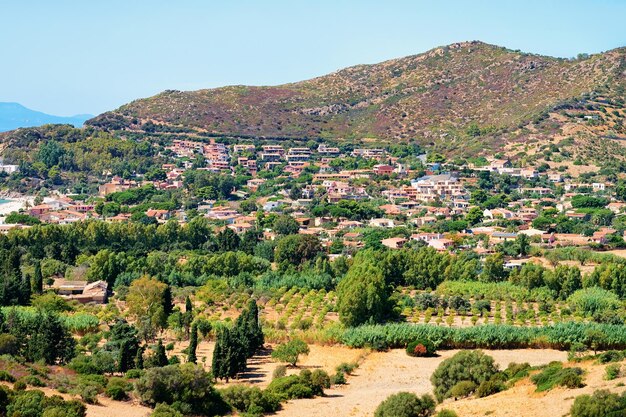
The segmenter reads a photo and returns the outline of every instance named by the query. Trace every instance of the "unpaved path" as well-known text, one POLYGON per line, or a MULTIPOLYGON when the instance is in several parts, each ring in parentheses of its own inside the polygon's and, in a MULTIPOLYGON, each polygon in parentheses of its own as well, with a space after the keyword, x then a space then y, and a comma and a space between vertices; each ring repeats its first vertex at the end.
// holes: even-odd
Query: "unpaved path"
MULTIPOLYGON (((296 400, 286 403, 276 415, 282 417, 325 417, 330 416, 371 417, 379 403, 392 394, 402 391, 412 392, 420 395, 432 392, 430 377, 439 364, 444 360, 454 355, 459 350, 440 351, 441 356, 434 358, 412 358, 407 356, 404 350, 398 349, 387 352, 375 352, 370 354, 348 380, 349 385, 326 390, 326 396, 312 399, 296 400)), ((556 361, 565 361, 568 353, 552 350, 527 350, 508 350, 484 351, 494 358, 502 369, 512 362, 527 362, 534 366, 556 361)))

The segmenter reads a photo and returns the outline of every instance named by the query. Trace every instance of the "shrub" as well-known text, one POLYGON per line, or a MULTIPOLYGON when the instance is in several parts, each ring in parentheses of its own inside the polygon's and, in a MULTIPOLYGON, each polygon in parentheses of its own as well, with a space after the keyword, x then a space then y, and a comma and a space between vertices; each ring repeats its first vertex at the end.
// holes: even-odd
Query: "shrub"
POLYGON ((15 381, 15 383, 13 385, 13 389, 17 391, 21 391, 26 390, 27 386, 26 382, 23 380, 22 379, 15 381))
POLYGON ((28 385, 35 387, 45 387, 46 385, 41 379, 36 376, 32 375, 27 375, 20 379, 23 381, 28 385))
POLYGON ((563 368, 561 362, 553 362, 547 366, 539 373, 532 376, 531 381, 537 386, 536 391, 539 392, 550 390, 556 386, 563 386, 569 388, 579 388, 583 386, 582 378, 583 370, 577 367, 573 368, 563 368))
POLYGON ((315 369, 311 374, 311 383, 315 390, 317 395, 322 395, 324 389, 330 388, 331 383, 329 375, 324 371, 319 369, 315 369))
POLYGON ((286 362, 295 367, 300 355, 307 355, 310 350, 307 344, 303 341, 299 339, 294 339, 283 344, 278 345, 272 353, 272 358, 275 358, 281 361, 286 362))
POLYGON ((182 413, 170 406, 166 404, 162 403, 156 406, 153 412, 149 417, 184 417, 182 413))
POLYGON ((317 395, 323 395, 323 389, 330 387, 330 379, 324 371, 318 370, 314 372, 307 370, 302 370, 299 375, 292 375, 275 379, 271 382, 266 391, 272 394, 281 401, 285 401, 290 399, 307 398, 312 398, 317 395))
POLYGON ((131 384, 122 378, 116 377, 112 377, 108 382, 105 389, 105 394, 109 397, 114 400, 119 401, 123 400, 127 398, 127 392, 132 389, 132 384, 131 384))
POLYGON ((334 369, 339 373, 343 373, 348 375, 352 374, 353 371, 358 368, 359 364, 357 362, 353 362, 347 363, 349 362, 343 362, 334 369))
POLYGON ((478 385, 490 379, 498 370, 494 362, 493 358, 480 351, 461 351, 441 363, 431 377, 431 381, 434 387, 436 398, 440 401, 453 395, 450 390, 458 383, 462 381, 470 381, 478 385))
POLYGON ((261 391, 258 387, 251 387, 243 385, 234 385, 219 391, 226 403, 239 412, 244 413, 249 416, 259 416, 265 413, 269 413, 277 411, 280 407, 280 403, 277 397, 270 393, 261 391))
POLYGON ((281 378, 285 376, 286 376, 287 368, 285 365, 278 365, 274 370, 272 375, 272 379, 281 378))
POLYGON ((345 385, 346 383, 345 375, 344 372, 341 372, 339 371, 331 377, 331 384, 334 385, 345 385))
POLYGON ((619 377, 621 370, 621 366, 618 364, 611 364, 606 366, 605 371, 605 380, 613 380, 619 377))
POLYGON ((588 417, 611 416, 623 416, 626 411, 626 396, 612 393, 607 390, 597 390, 591 395, 581 395, 576 398, 570 410, 571 417, 588 417))
POLYGON ((426 339, 423 340, 415 341, 408 344, 406 348, 406 352, 409 356, 416 357, 425 357, 432 356, 436 353, 435 345, 430 341, 426 339))
POLYGON ((0 370, 0 381, 13 382, 16 380, 14 376, 7 371, 5 370, 0 370))
POLYGON ((621 304, 619 299, 615 293, 596 287, 592 287, 575 291, 567 300, 568 305, 575 311, 586 317, 590 317, 597 314, 605 314, 612 311, 618 310, 621 304))
POLYGON ((435 400, 429 395, 424 395, 420 397, 412 393, 403 392, 392 395, 379 404, 374 415, 376 417, 427 417, 432 415, 435 410, 435 400))
POLYGON ((612 350, 610 350, 598 355, 598 362, 602 364, 621 361, 624 357, 624 353, 620 351, 612 350))
POLYGON ((455 384, 449 391, 449 396, 455 398, 455 399, 467 397, 474 393, 477 387, 476 383, 472 381, 467 380, 461 381, 455 384))
POLYGON ((79 394, 81 398, 85 403, 90 404, 98 404, 97 398, 98 392, 98 388, 93 385, 89 384, 87 385, 83 385, 79 387, 79 394))
POLYGON ((139 378, 143 375, 144 371, 140 369, 130 369, 125 373, 125 377, 129 379, 135 379, 139 378))
POLYGON ((228 407, 223 401, 213 386, 211 375, 198 365, 188 363, 181 365, 170 365, 148 369, 135 384, 137 392, 143 404, 151 406, 161 403, 171 405, 176 403, 176 408, 184 414, 216 415, 226 411, 228 407))
POLYGON ((440 306, 445 307, 445 301, 439 297, 434 293, 424 293, 419 293, 414 297, 415 306, 421 310, 425 310, 429 308, 435 309, 440 306))
POLYGON ((455 412, 451 410, 445 409, 443 409, 436 414, 435 417, 458 417, 458 414, 455 412))
POLYGON ((489 380, 482 382, 478 387, 475 392, 477 397, 480 398, 495 394, 502 391, 506 389, 506 386, 500 381, 496 377, 489 380))
POLYGON ((8 334, 0 334, 0 355, 8 354, 9 355, 13 355, 17 354, 19 347, 18 339, 14 335, 8 334))

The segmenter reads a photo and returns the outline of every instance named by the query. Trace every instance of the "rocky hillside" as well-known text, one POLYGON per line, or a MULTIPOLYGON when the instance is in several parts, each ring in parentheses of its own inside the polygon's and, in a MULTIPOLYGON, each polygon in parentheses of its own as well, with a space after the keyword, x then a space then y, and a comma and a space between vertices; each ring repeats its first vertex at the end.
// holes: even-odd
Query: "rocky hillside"
POLYGON ((626 48, 570 60, 523 53, 479 42, 465 42, 437 48, 425 53, 371 65, 359 65, 306 81, 270 87, 235 86, 187 92, 167 91, 150 98, 137 100, 88 121, 89 125, 114 130, 195 130, 220 135, 248 137, 354 139, 371 138, 383 141, 416 139, 421 142, 450 147, 479 143, 497 148, 503 135, 545 118, 555 109, 580 105, 580 99, 601 97, 618 106, 623 106, 626 71, 626 48), (482 135, 480 142, 472 139, 482 135))

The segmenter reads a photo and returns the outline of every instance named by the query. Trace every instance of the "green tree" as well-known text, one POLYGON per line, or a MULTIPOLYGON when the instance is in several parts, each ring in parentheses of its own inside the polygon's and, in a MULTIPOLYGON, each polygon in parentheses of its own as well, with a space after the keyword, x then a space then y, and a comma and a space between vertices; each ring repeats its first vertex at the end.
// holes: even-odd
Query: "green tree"
POLYGON ((159 331, 163 329, 167 324, 167 317, 165 313, 166 309, 165 305, 167 284, 161 282, 155 279, 145 276, 132 282, 129 288, 127 298, 128 314, 136 320, 136 325, 142 338, 146 341, 154 340, 159 331))
POLYGON ((32 294, 41 294, 43 290, 43 278, 41 266, 41 262, 36 259, 34 267, 34 272, 31 284, 32 286, 32 294))
POLYGON ((285 236, 293 234, 297 234, 299 230, 299 224, 291 215, 284 214, 277 217, 274 221, 272 228, 278 235, 285 236))
POLYGON ((482 222, 483 218, 483 212, 481 208, 477 207, 472 207, 468 212, 465 217, 465 219, 470 226, 472 226, 482 222))
POLYGON ((293 339, 277 346, 272 353, 272 358, 274 358, 287 363, 295 367, 300 355, 307 355, 310 351, 309 347, 305 342, 300 339, 293 339))
POLYGON ((384 279, 382 271, 374 260, 362 257, 357 257, 345 277, 339 284, 337 288, 338 304, 338 310, 341 321, 348 326, 355 326, 365 323, 375 323, 380 322, 389 317, 393 306, 390 300, 391 292, 384 279))
POLYGON ((473 350, 475 351, 461 351, 450 358, 443 361, 437 368, 431 377, 435 395, 440 402, 452 396, 454 387, 460 383, 469 381, 473 383, 477 386, 488 380, 497 373, 498 369, 492 357, 485 354, 481 351, 473 350))
POLYGON ((190 343, 188 349, 188 362, 195 363, 197 362, 197 358, 196 353, 198 341, 198 328, 196 322, 191 326, 190 343))

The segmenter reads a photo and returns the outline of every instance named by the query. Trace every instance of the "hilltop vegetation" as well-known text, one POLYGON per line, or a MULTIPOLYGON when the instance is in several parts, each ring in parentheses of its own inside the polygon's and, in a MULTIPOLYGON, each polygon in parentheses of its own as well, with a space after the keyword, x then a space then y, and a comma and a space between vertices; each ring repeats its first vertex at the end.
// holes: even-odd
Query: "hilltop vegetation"
POLYGON ((551 110, 567 108, 574 110, 598 99, 601 103, 623 105, 625 57, 623 48, 570 60, 523 53, 479 42, 466 42, 436 48, 425 53, 371 65, 359 65, 306 81, 272 87, 235 86, 187 92, 167 91, 150 98, 135 101, 90 120, 88 124, 110 130, 126 129, 149 132, 197 133, 238 137, 355 140, 367 138, 383 141, 416 139, 423 144, 435 144, 447 149, 481 143, 480 149, 501 147, 503 134, 509 142, 517 139, 517 129, 546 119, 551 110))

